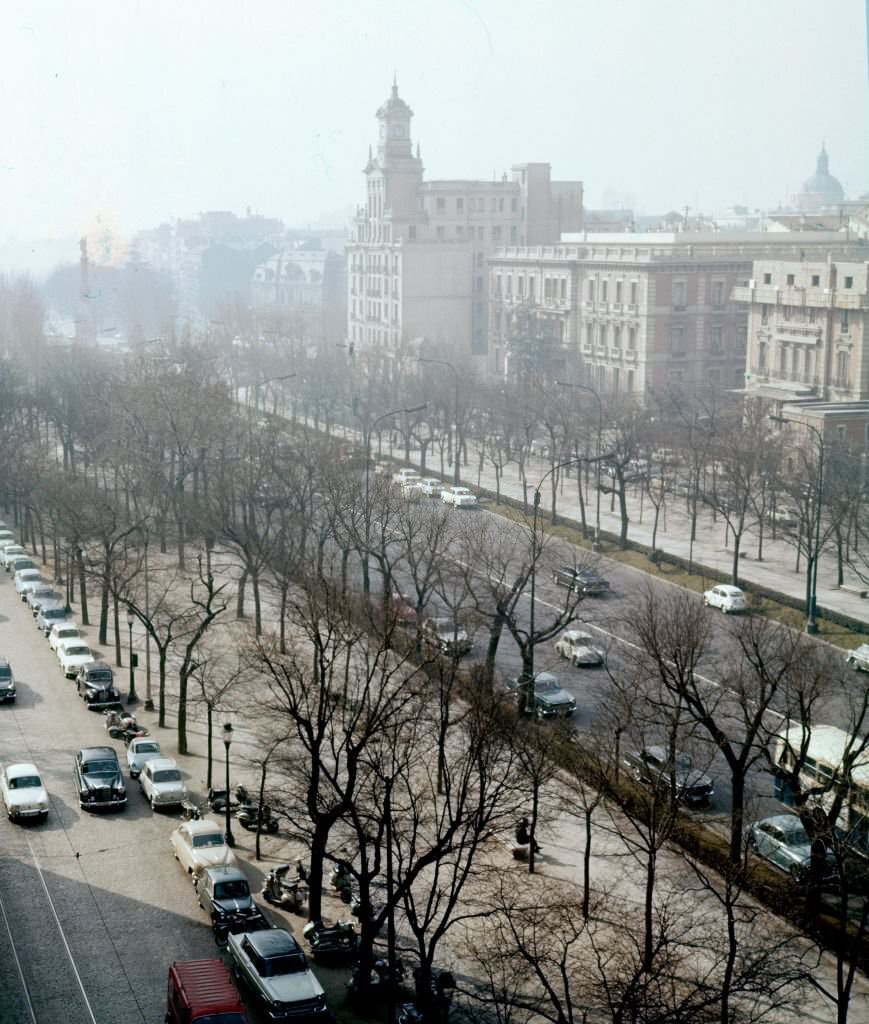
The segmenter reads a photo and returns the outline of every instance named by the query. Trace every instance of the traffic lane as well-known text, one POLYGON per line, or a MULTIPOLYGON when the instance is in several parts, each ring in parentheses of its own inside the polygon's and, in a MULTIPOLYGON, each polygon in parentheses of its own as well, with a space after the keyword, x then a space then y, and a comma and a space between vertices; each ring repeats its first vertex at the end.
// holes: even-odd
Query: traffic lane
MULTIPOLYGON (((0 580, 0 652, 9 657, 22 687, 22 702, 0 708, 0 761, 34 760, 43 774, 52 806, 47 824, 23 827, 0 821, 0 849, 4 849, 11 883, 23 878, 23 892, 34 888, 27 880, 41 864, 51 895, 58 895, 59 917, 69 938, 73 962, 80 964, 86 993, 93 992, 100 1005, 99 1021, 162 1019, 167 967, 172 960, 215 955, 212 933, 198 908, 189 878, 177 867, 168 839, 178 820, 172 815, 153 815, 135 784, 129 787, 129 808, 121 814, 92 814, 80 810, 73 774, 74 752, 83 745, 112 745, 123 763, 124 745, 108 739, 100 716, 84 707, 71 681, 65 680, 49 647, 34 626, 29 610, 20 602, 8 579, 0 580)), ((66 994, 71 967, 57 926, 49 943, 41 930, 48 915, 47 904, 24 904, 15 907, 15 924, 27 934, 52 962, 49 969, 39 960, 39 972, 57 975, 66 994)), ((21 1012, 22 989, 12 957, 2 960, 2 992, 15 993, 16 1014, 21 1012)), ((62 1019, 45 1011, 42 1020, 62 1019)), ((50 1003, 55 993, 46 990, 45 997, 50 1003)))

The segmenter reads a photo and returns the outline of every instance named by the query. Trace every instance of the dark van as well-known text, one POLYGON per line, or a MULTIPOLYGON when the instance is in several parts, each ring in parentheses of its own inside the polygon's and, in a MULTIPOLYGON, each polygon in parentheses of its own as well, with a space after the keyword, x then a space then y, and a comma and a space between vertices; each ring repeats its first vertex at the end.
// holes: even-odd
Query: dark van
POLYGON ((247 1024, 245 1010, 238 992, 224 963, 218 959, 173 962, 169 970, 166 1024, 247 1024))

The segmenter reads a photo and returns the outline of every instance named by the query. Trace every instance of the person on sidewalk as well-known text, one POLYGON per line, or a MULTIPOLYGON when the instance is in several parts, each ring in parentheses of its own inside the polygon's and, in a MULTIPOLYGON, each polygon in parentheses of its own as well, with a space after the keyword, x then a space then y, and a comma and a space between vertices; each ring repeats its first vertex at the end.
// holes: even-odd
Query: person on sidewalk
MULTIPOLYGON (((530 823, 528 817, 524 817, 516 824, 515 837, 517 844, 525 846, 531 844, 530 823)), ((539 853, 541 848, 535 839, 533 847, 535 853, 539 853)))

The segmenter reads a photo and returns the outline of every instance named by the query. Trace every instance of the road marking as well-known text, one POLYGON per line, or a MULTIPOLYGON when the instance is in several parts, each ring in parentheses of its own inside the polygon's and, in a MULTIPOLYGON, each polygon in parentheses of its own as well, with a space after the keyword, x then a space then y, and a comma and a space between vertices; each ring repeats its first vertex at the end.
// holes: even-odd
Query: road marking
POLYGON ((30 996, 29 990, 18 955, 13 935, 2 899, 0 897, 0 910, 9 939, 12 952, 21 982, 22 989, 33 1024, 38 1024, 38 1022, 30 996))
POLYGON ((27 842, 39 877, 58 930, 84 1001, 92 1024, 97 1024, 94 1014, 82 981, 52 899, 34 848, 28 837, 27 842))

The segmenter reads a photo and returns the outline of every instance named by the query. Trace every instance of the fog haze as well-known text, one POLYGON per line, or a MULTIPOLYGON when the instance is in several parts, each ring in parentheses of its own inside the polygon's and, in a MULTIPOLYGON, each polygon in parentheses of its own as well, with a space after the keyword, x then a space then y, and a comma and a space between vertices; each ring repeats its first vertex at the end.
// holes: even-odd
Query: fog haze
POLYGON ((252 2, 49 3, 5 4, 0 19, 3 147, 0 156, 0 238, 45 239, 86 231, 98 217, 124 234, 210 209, 258 212, 297 225, 345 222, 347 209, 364 198, 363 166, 376 134, 375 110, 387 95, 395 72, 402 96, 414 109, 413 138, 420 143, 427 178, 492 177, 520 161, 550 161, 555 177, 585 180, 587 206, 632 204, 642 213, 688 206, 709 211, 736 203, 768 208, 786 200, 812 172, 822 140, 830 153, 830 169, 852 198, 867 191, 867 52, 864 0, 720 0, 489 2, 386 0, 316 4, 252 2))

